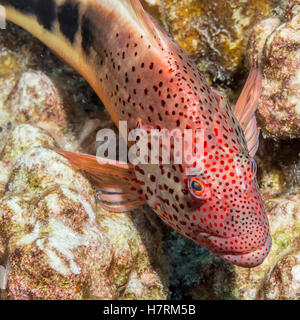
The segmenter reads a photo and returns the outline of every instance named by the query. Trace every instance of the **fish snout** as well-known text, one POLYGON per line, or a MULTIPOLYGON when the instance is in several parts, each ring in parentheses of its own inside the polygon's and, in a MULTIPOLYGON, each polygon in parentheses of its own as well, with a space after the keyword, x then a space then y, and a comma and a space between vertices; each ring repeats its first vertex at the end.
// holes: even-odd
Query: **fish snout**
POLYGON ((234 235, 238 235, 246 237, 251 239, 254 244, 260 243, 264 243, 269 233, 269 223, 268 218, 263 209, 261 210, 256 210, 248 212, 241 210, 235 209, 237 210, 232 211, 230 216, 227 221, 229 222, 230 230, 234 231, 234 235))

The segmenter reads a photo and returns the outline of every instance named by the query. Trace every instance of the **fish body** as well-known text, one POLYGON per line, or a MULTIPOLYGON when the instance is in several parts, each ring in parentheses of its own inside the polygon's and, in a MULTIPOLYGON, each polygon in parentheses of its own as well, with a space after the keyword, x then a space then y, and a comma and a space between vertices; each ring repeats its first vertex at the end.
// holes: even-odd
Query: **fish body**
MULTIPOLYGON (((170 35, 145 11, 137 0, 120 0, 42 1, 0 0, 0 4, 5 6, 8 19, 31 32, 83 75, 102 100, 116 125, 125 120, 129 130, 141 128, 147 131, 154 129, 180 130, 189 129, 196 132, 199 128, 204 131, 203 160, 199 168, 184 161, 180 164, 174 164, 174 152, 170 164, 137 164, 133 166, 123 164, 111 165, 96 163, 95 157, 59 151, 74 163, 96 177, 102 189, 102 198, 109 209, 124 209, 126 203, 128 208, 145 203, 151 207, 163 221, 182 234, 225 260, 244 267, 252 267, 261 263, 268 254, 271 244, 268 221, 256 181, 254 155, 258 145, 258 133, 254 113, 260 90, 260 79, 259 70, 255 69, 251 72, 234 112, 220 94, 210 88, 204 77, 193 62, 170 35), (105 177, 105 173, 111 173, 111 178, 105 177)), ((153 149, 150 143, 148 149, 153 149)))

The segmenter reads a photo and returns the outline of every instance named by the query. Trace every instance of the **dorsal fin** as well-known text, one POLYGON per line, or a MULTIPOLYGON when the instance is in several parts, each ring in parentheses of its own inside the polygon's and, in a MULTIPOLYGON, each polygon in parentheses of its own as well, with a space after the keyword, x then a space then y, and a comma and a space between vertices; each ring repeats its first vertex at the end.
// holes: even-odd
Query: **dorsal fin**
POLYGON ((157 24, 160 28, 162 28, 158 22, 149 14, 145 11, 142 5, 139 0, 125 0, 125 3, 127 3, 128 8, 136 19, 137 19, 139 26, 143 26, 143 30, 145 30, 148 34, 156 39, 158 39, 159 35, 157 28, 157 24))
POLYGON ((251 70, 245 85, 236 104, 234 111, 235 116, 239 122, 243 130, 247 145, 250 156, 254 156, 257 150, 259 143, 259 130, 256 122, 255 113, 257 106, 258 100, 260 96, 262 87, 261 80, 261 75, 260 70, 256 68, 251 70))
POLYGON ((139 24, 145 28, 142 29, 146 31, 156 42, 160 47, 170 47, 173 43, 175 49, 179 50, 181 49, 178 44, 174 40, 171 34, 167 32, 157 20, 147 12, 144 9, 142 5, 139 0, 125 0, 125 1, 136 18, 139 24))

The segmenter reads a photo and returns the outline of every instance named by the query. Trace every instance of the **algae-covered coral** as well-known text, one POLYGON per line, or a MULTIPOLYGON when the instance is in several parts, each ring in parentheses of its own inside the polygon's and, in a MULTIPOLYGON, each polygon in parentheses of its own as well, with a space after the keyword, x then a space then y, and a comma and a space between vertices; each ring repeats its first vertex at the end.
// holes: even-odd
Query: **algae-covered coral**
POLYGON ((266 0, 262 1, 252 0, 231 1, 216 0, 212 1, 208 0, 188 0, 184 1, 168 0, 162 0, 158 1, 144 1, 151 5, 156 5, 158 8, 157 16, 168 30, 196 62, 200 70, 206 73, 210 81, 216 85, 221 84, 224 88, 237 86, 236 80, 245 73, 245 51, 251 27, 257 22, 276 13, 280 16, 282 16, 288 1, 266 0))

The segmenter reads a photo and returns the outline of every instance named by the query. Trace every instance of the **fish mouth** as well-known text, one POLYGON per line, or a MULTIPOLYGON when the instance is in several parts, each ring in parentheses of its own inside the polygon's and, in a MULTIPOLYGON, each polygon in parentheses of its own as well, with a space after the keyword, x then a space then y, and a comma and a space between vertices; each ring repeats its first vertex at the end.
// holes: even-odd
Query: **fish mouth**
POLYGON ((199 234, 201 241, 200 245, 213 253, 218 257, 237 266, 249 268, 255 267, 261 264, 267 256, 270 250, 272 244, 272 240, 270 234, 266 234, 264 238, 261 242, 245 248, 239 247, 224 248, 224 243, 231 243, 238 242, 238 237, 222 238, 210 235, 203 232, 199 234))
POLYGON ((241 267, 250 268, 255 267, 259 265, 264 261, 268 254, 270 250, 272 244, 272 240, 270 235, 268 235, 268 236, 265 243, 256 249, 249 252, 232 254, 225 254, 215 253, 218 257, 224 260, 233 264, 241 267))

